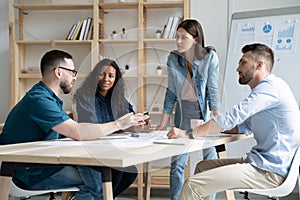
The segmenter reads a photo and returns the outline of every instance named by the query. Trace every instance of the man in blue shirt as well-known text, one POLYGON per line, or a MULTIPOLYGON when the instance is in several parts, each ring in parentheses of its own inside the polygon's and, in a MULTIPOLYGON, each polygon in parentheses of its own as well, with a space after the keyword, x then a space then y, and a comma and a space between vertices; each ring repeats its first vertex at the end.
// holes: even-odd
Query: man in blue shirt
MULTIPOLYGON (((11 111, 6 119, 0 139, 0 144, 7 144, 58 139, 60 134, 66 137, 76 140, 94 140, 112 133, 116 131, 126 129, 134 125, 140 125, 148 117, 138 114, 130 113, 114 121, 102 124, 78 123, 70 118, 62 109, 63 103, 59 97, 62 93, 66 94, 70 93, 74 85, 76 78, 77 71, 75 69, 72 56, 64 51, 56 50, 48 51, 42 58, 40 64, 42 76, 42 81, 34 85, 11 111)), ((86 166, 67 166, 65 167, 53 167, 34 169, 20 169, 15 171, 13 178, 16 184, 24 188, 33 190, 63 188, 75 186, 79 187, 80 191, 76 193, 76 200, 103 200, 101 175, 100 173, 86 166)))
POLYGON ((223 114, 219 114, 203 125, 195 128, 194 130, 186 131, 175 128, 168 133, 168 137, 172 138, 179 137, 187 137, 192 138, 217 133, 223 131, 230 133, 244 133, 248 134, 252 133, 256 141, 256 145, 252 147, 246 158, 231 159, 209 160, 198 163, 195 171, 195 175, 191 177, 185 182, 184 187, 180 196, 180 200, 195 199, 210 199, 211 194, 229 189, 238 188, 254 188, 261 189, 278 187, 285 179, 290 169, 291 162, 300 143, 300 115, 297 103, 292 92, 286 82, 271 73, 274 62, 274 55, 272 50, 265 45, 256 43, 247 45, 242 48, 243 57, 241 57, 237 71, 239 75, 239 84, 250 85, 251 91, 248 97, 232 108, 228 110, 223 114))

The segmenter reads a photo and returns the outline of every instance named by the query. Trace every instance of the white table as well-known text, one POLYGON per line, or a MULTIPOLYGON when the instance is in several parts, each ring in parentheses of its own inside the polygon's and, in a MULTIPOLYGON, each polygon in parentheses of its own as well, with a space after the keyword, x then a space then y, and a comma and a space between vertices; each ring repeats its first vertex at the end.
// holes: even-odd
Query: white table
MULTIPOLYGON (((112 193, 110 167, 126 167, 136 165, 141 173, 146 169, 142 166, 147 163, 146 168, 150 169, 149 164, 153 161, 167 158, 189 152, 197 151, 205 148, 217 146, 219 148, 223 145, 230 142, 248 138, 246 135, 233 135, 229 137, 210 137, 192 140, 186 139, 171 140, 178 144, 154 144, 158 136, 154 134, 148 134, 152 137, 142 137, 136 138, 130 137, 126 139, 112 139, 80 142, 80 141, 65 140, 53 141, 44 141, 0 146, 0 160, 2 163, 0 181, 0 200, 8 199, 11 177, 15 168, 22 166, 30 166, 33 164, 55 164, 101 166, 107 167, 103 173, 103 190, 105 199, 112 200, 112 193)), ((138 185, 138 199, 143 199, 143 183, 142 176, 139 176, 138 185)), ((150 186, 148 186, 144 197, 149 200, 150 194, 150 186)), ((166 139, 162 139, 161 142, 170 142, 166 139)), ((225 149, 221 149, 224 154, 225 149)), ((145 181, 149 184, 149 180, 145 181)))

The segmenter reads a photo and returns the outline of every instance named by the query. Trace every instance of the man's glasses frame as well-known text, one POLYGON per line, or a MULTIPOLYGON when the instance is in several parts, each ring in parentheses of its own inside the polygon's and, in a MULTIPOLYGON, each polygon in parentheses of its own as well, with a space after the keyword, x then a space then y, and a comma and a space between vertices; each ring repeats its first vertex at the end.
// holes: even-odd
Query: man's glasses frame
POLYGON ((69 71, 70 71, 74 74, 71 75, 74 77, 76 77, 76 76, 78 72, 79 71, 71 69, 64 67, 60 66, 57 68, 63 69, 69 71))

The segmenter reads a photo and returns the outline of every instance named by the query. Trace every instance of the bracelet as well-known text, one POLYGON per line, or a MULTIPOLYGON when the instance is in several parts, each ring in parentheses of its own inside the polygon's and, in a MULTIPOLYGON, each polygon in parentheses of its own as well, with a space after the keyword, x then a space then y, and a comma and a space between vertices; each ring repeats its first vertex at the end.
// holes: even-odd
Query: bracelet
POLYGON ((189 139, 194 139, 193 133, 193 129, 188 129, 186 132, 186 133, 189 137, 189 139))

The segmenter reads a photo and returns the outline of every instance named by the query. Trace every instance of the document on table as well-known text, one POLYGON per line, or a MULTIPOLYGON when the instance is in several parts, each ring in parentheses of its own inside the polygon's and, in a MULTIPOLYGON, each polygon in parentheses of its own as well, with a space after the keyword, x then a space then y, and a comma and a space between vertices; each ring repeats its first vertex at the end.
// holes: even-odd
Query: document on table
POLYGON ((194 139, 201 140, 212 139, 216 139, 226 137, 230 137, 233 135, 224 133, 217 133, 219 134, 214 134, 203 136, 197 137, 194 139))
POLYGON ((158 139, 165 138, 166 138, 166 135, 167 131, 152 131, 154 132, 146 133, 134 133, 134 136, 132 135, 133 133, 128 133, 128 132, 113 134, 103 137, 99 138, 98 140, 86 141, 77 141, 70 139, 65 139, 55 140, 45 141, 39 145, 61 146, 92 146, 97 145, 101 146, 110 145, 113 143, 116 146, 124 147, 131 146, 139 147, 153 144, 153 141, 158 139))
POLYGON ((172 139, 164 138, 160 138, 162 139, 157 139, 152 142, 155 144, 159 144, 174 145, 183 145, 187 144, 188 140, 189 139, 180 138, 172 139))
MULTIPOLYGON (((184 145, 191 141, 190 139, 183 138, 169 139, 166 137, 162 138, 160 138, 156 140, 153 141, 154 144, 162 144, 179 145, 184 145)), ((231 137, 231 134, 219 133, 217 134, 207 135, 205 136, 197 137, 192 141, 201 140, 215 140, 219 138, 227 137, 231 137)))
POLYGON ((65 139, 67 140, 54 140, 46 141, 42 143, 38 144, 40 145, 51 146, 76 146, 93 145, 99 145, 99 141, 98 140, 88 141, 77 141, 69 139, 65 139))
POLYGON ((99 138, 99 140, 104 140, 119 139, 128 139, 130 136, 126 134, 113 134, 103 137, 99 138))

